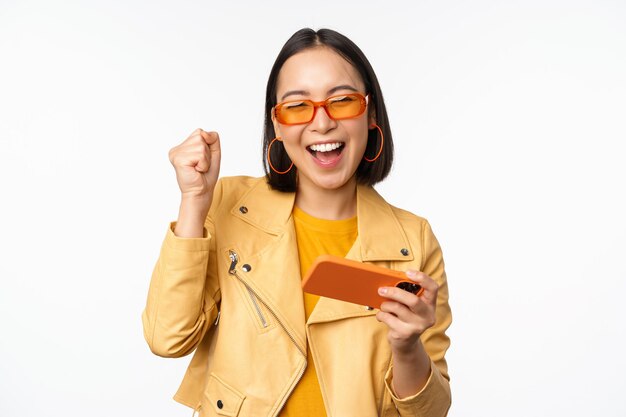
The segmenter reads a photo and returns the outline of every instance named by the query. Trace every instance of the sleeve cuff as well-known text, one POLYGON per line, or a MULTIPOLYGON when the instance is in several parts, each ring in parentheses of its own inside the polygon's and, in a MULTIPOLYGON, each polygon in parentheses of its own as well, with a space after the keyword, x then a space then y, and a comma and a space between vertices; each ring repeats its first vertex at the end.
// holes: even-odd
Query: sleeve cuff
POLYGON ((431 369, 429 377, 423 388, 415 394, 401 399, 397 397, 392 388, 393 368, 391 365, 385 376, 385 386, 401 416, 445 416, 450 406, 451 400, 449 383, 447 379, 442 376, 437 367, 431 359, 431 369))
POLYGON ((164 243, 169 247, 173 249, 185 251, 209 251, 210 247, 210 240, 211 236, 205 226, 203 226, 203 237, 191 238, 187 238, 176 236, 174 233, 177 221, 171 221, 168 227, 164 243))

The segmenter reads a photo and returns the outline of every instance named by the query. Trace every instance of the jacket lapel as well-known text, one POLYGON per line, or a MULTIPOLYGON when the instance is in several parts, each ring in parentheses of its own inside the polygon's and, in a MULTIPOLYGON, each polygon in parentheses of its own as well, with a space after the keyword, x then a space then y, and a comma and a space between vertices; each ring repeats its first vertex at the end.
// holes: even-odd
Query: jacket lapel
POLYGON ((410 251, 406 256, 401 250, 409 248, 409 243, 406 235, 391 207, 377 192, 373 187, 358 185, 357 190, 357 200, 358 234, 360 238, 349 253, 347 257, 364 262, 377 261, 408 261, 413 260, 413 255, 410 251))
POLYGON ((252 267, 248 272, 240 272, 240 276, 262 299, 291 337, 302 352, 306 355, 306 342, 303 299, 298 252, 295 230, 291 216, 296 193, 285 193, 271 190, 263 177, 230 209, 231 215, 249 224, 251 228, 248 236, 243 237, 253 243, 247 251, 240 253, 239 268, 246 263, 252 267))

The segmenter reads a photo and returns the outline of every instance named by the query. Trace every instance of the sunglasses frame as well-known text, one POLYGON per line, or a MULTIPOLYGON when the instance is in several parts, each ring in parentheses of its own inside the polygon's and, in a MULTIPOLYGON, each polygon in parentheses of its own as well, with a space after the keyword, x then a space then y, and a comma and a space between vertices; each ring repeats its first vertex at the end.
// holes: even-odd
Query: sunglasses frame
POLYGON ((355 93, 341 94, 331 96, 322 101, 315 101, 307 99, 286 101, 276 104, 272 109, 273 112, 276 119, 280 124, 287 125, 297 125, 310 123, 315 118, 318 108, 322 107, 330 119, 335 120, 341 120, 355 118, 364 113, 369 103, 369 94, 366 95, 356 92, 355 93), (362 110, 357 114, 353 116, 336 118, 331 115, 327 107, 329 100, 339 97, 344 97, 346 96, 357 96, 361 102, 362 110), (296 103, 298 102, 307 102, 313 104, 313 112, 311 117, 308 121, 293 123, 286 123, 282 122, 279 113, 280 109, 285 105, 291 103, 296 103))

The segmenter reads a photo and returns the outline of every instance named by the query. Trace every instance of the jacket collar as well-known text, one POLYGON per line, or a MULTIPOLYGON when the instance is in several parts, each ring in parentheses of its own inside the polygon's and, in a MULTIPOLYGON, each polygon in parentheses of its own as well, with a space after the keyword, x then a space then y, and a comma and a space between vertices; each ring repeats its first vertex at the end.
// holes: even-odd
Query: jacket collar
MULTIPOLYGON (((407 237, 390 205, 371 186, 357 185, 357 210, 358 238, 347 257, 361 261, 410 261, 414 259, 411 250, 407 255, 403 255, 402 249, 410 247, 407 237)), ((231 210, 231 214, 255 227, 273 235, 279 235, 285 232, 290 226, 292 221, 291 215, 295 200, 295 192, 286 193, 272 190, 267 183, 265 178, 261 177, 231 210)))

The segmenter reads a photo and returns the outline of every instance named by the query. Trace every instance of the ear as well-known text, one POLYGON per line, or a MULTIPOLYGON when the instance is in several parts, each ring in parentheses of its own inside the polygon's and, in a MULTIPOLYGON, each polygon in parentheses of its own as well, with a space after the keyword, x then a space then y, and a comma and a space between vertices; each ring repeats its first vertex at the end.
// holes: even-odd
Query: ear
POLYGON ((374 124, 377 124, 376 119, 376 111, 374 107, 372 106, 371 106, 369 111, 368 118, 368 127, 373 127, 374 124))
POLYGON ((276 119, 274 112, 274 111, 273 107, 270 111, 270 115, 273 125, 275 133, 276 136, 278 137, 282 136, 280 132, 280 126, 277 120, 276 119))

